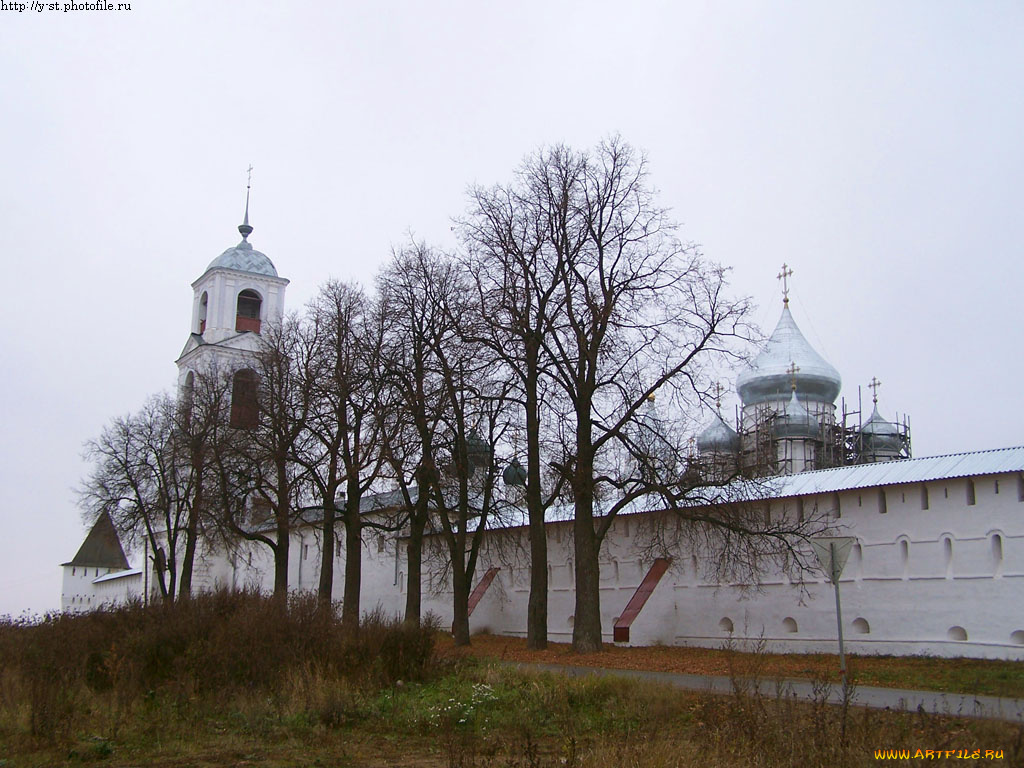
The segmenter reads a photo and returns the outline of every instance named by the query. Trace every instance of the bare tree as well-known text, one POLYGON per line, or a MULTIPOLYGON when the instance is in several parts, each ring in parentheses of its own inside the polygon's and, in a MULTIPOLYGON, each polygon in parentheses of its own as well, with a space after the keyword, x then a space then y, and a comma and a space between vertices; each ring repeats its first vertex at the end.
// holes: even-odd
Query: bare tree
POLYGON ((300 495, 304 480, 304 470, 295 459, 306 430, 310 409, 312 370, 316 340, 308 327, 295 318, 286 318, 282 324, 264 329, 260 348, 248 363, 251 367, 233 371, 232 399, 228 424, 221 423, 215 440, 219 519, 226 532, 268 546, 274 558, 274 595, 280 597, 287 595, 290 534, 301 517, 300 495))
POLYGON ((545 493, 542 484, 542 404, 558 394, 549 386, 550 362, 543 339, 563 320, 565 308, 563 278, 567 264, 576 258, 585 241, 583 228, 570 220, 578 213, 569 207, 569 191, 583 172, 583 158, 561 146, 528 157, 512 185, 471 189, 471 210, 459 223, 459 232, 468 251, 467 268, 473 276, 484 324, 479 338, 502 363, 517 386, 519 404, 524 418, 526 453, 525 501, 528 513, 531 572, 527 622, 527 647, 540 650, 547 647, 548 574, 545 512, 561 491, 559 483, 545 493))
POLYGON ((178 404, 168 394, 151 397, 138 413, 114 419, 97 438, 86 443, 85 456, 95 464, 92 472, 79 491, 80 502, 91 520, 105 511, 129 544, 146 543, 152 558, 161 597, 170 603, 179 595, 179 558, 183 547, 191 558, 195 550, 186 546, 199 476, 176 433, 178 404))
MULTIPOLYGON (((505 360, 522 382, 527 420, 557 425, 563 445, 544 457, 565 485, 574 510, 574 532, 576 604, 573 643, 578 652, 600 649, 599 551, 617 513, 646 496, 657 494, 662 507, 677 503, 692 473, 674 472, 637 471, 651 460, 636 430, 642 406, 655 392, 668 392, 681 414, 696 406, 707 389, 706 366, 732 354, 735 343, 747 338, 747 303, 726 298, 723 270, 704 260, 696 248, 680 243, 665 211, 657 206, 647 178, 645 159, 620 140, 611 139, 587 154, 556 146, 527 159, 513 186, 473 192, 474 207, 460 229, 479 260, 475 269, 481 294, 491 298, 494 347, 505 343, 505 360), (532 381, 547 382, 562 392, 562 398, 532 398, 532 381)), ((544 499, 538 494, 542 442, 527 429, 534 488, 530 497, 533 590, 540 598, 544 499)), ((533 643, 541 644, 540 605, 531 605, 533 643)))
POLYGON ((377 380, 373 373, 380 347, 380 329, 369 314, 367 297, 357 287, 333 281, 324 285, 307 310, 316 345, 310 372, 310 408, 307 426, 309 437, 297 453, 322 507, 322 555, 319 589, 319 599, 328 604, 332 601, 335 549, 335 525, 339 510, 346 529, 345 548, 346 553, 342 625, 352 630, 358 629, 360 597, 363 522, 360 513, 361 499, 378 478, 381 461, 379 433, 385 423, 376 416, 379 403, 377 380), (338 510, 339 494, 345 500, 338 510))
POLYGON ((442 308, 430 296, 431 282, 442 258, 423 243, 412 242, 408 247, 395 253, 391 263, 378 277, 378 311, 383 332, 378 375, 384 389, 382 410, 385 462, 401 496, 399 526, 406 529, 407 588, 405 621, 418 624, 421 618, 423 539, 430 517, 430 493, 439 481, 439 469, 435 461, 435 450, 443 413, 446 407, 443 378, 437 367, 430 341, 433 332, 445 324, 442 308))

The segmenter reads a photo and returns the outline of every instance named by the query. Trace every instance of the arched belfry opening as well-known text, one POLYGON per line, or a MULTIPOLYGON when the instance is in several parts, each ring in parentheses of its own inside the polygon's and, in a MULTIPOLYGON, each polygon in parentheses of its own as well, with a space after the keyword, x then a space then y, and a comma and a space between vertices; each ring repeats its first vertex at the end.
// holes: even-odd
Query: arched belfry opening
POLYGON ((209 299, 208 292, 204 291, 202 294, 199 305, 198 326, 198 332, 201 336, 205 331, 206 327, 209 299))
POLYGON ((260 333, 260 318, 262 299, 256 291, 248 289, 240 292, 237 299, 236 330, 240 332, 249 331, 255 333, 260 333))
POLYGON ((245 429, 256 427, 258 423, 258 401, 257 397, 258 381, 256 372, 250 369, 243 369, 235 372, 232 382, 232 393, 229 425, 234 428, 245 429))

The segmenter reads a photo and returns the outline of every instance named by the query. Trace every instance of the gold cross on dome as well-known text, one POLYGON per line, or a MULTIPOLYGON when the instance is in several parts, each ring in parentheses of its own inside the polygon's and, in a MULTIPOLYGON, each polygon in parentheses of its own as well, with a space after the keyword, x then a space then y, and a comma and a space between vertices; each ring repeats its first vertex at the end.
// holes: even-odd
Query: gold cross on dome
POLYGON ((252 186, 251 185, 251 173, 254 167, 250 164, 248 167, 247 172, 247 189, 252 186))
POLYGON ((794 392, 796 389, 796 375, 801 369, 794 363, 796 362, 791 362, 791 365, 786 370, 786 372, 790 377, 791 388, 794 392))
POLYGON ((716 406, 719 411, 721 410, 721 406, 722 394, 725 391, 720 382, 716 382, 715 386, 716 400, 716 406))
POLYGON ((873 403, 877 405, 877 389, 881 386, 881 382, 877 380, 874 376, 868 386, 873 390, 873 403))
POLYGON ((782 266, 781 272, 777 275, 777 279, 782 280, 783 284, 783 288, 784 304, 788 304, 788 295, 789 291, 788 286, 788 278, 793 275, 793 271, 785 262, 782 266))

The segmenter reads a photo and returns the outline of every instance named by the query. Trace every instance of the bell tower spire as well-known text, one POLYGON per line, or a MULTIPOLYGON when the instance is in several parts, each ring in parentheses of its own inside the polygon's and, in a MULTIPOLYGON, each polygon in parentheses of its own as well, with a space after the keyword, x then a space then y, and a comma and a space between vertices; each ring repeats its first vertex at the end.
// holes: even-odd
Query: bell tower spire
POLYGON ((251 163, 247 170, 247 186, 245 210, 243 223, 237 228, 245 241, 253 229, 249 223, 249 201, 251 185, 251 173, 253 169, 251 163))

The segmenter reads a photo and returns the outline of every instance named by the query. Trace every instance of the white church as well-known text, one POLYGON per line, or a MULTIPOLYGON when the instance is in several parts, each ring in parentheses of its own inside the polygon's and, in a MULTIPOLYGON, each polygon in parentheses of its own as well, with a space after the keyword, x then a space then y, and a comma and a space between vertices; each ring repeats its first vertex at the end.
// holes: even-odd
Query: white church
MULTIPOLYGON (((718 412, 695 442, 702 464, 711 472, 736 468, 779 477, 767 502, 771 515, 827 514, 838 535, 853 538, 840 582, 844 636, 848 652, 1024 659, 1024 615, 1016 607, 1024 603, 1024 446, 911 459, 908 424, 882 417, 875 394, 872 413, 865 421, 837 406, 842 377, 804 338, 789 308, 787 288, 780 319, 765 348, 735 383, 741 406, 735 430, 718 412)), ((707 553, 680 551, 667 558, 646 559, 634 538, 654 509, 619 515, 603 546, 601 569, 602 626, 607 642, 718 647, 729 638, 763 638, 771 651, 835 652, 837 628, 833 587, 824 576, 800 589, 781 575, 764 574, 756 591, 707 580, 701 562, 707 553)), ((231 420, 242 425, 255 416, 245 404, 256 383, 245 361, 258 347, 260 330, 283 317, 286 285, 269 258, 251 246, 247 206, 241 242, 216 257, 192 285, 194 297, 189 337, 177 361, 179 392, 189 389, 195 372, 211 365, 235 371, 231 420)), ((154 581, 142 568, 131 569, 108 517, 101 517, 72 561, 64 564, 62 610, 89 610, 144 594, 154 581)), ((527 541, 526 529, 513 526, 490 533, 494 544, 481 553, 470 603, 471 630, 525 637, 529 581, 529 560, 510 561, 508 540, 527 541)), ((367 532, 364 543, 361 605, 400 615, 405 606, 405 543, 402 536, 367 532)), ((549 637, 556 642, 571 640, 574 604, 572 521, 554 514, 548 526, 549 570, 549 637)), ((273 568, 267 548, 243 542, 231 552, 207 552, 196 565, 196 588, 272 588, 273 568)), ((319 579, 320 545, 315 525, 294 530, 288 585, 295 590, 315 590, 319 579)), ((423 594, 423 609, 450 621, 451 593, 442 585, 423 594)), ((335 563, 336 593, 341 594, 345 552, 339 547, 335 563)), ((383 498, 367 500, 380 510, 383 498)))

